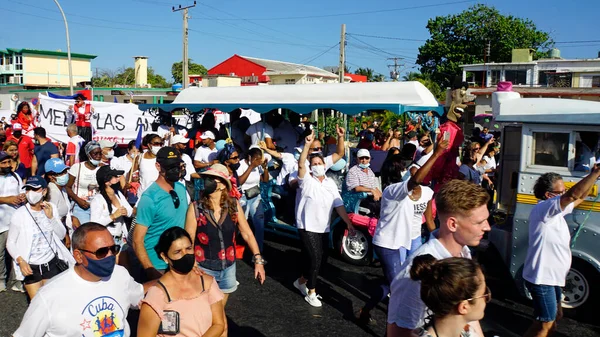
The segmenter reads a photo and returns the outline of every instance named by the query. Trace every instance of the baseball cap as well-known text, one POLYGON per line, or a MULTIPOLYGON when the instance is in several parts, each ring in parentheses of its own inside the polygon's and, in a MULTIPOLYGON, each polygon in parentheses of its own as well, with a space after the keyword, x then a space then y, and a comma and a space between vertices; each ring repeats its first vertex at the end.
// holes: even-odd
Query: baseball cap
POLYGON ((27 187, 35 189, 42 188, 47 188, 47 183, 45 179, 44 179, 40 176, 33 176, 28 178, 26 183, 23 187, 23 189, 26 189, 27 187))
POLYGON ((369 150, 365 149, 360 149, 357 153, 357 158, 366 157, 371 157, 370 154, 369 150))
POLYGON ((411 132, 408 132, 407 137, 410 138, 408 139, 413 138, 417 136, 417 133, 414 131, 409 131, 411 132))
POLYGON ((8 158, 12 158, 8 155, 8 153, 4 151, 0 151, 0 162, 3 161, 8 158))
POLYGON ((100 140, 98 143, 102 149, 107 148, 113 148, 116 144, 117 143, 106 140, 100 140))
POLYGON ((156 162, 164 168, 168 169, 182 162, 181 157, 179 151, 172 147, 162 147, 157 154, 156 162))
POLYGON ((13 123, 12 126, 13 131, 22 131, 22 125, 19 123, 13 123))
POLYGON ((64 163, 62 159, 58 158, 52 158, 48 160, 47 160, 44 166, 46 172, 58 173, 62 173, 64 170, 68 168, 68 166, 64 163))
POLYGON ((200 137, 202 139, 210 139, 215 140, 216 138, 213 132, 209 131, 206 131, 202 133, 200 137))
POLYGON ((189 141, 189 139, 181 135, 177 134, 178 135, 174 135, 171 139, 171 143, 172 145, 179 144, 187 144, 189 141))
POLYGON ((99 185, 103 184, 108 181, 110 177, 116 177, 120 176, 124 174, 124 171, 120 170, 116 170, 111 168, 110 165, 104 165, 106 166, 102 166, 97 170, 96 175, 96 179, 99 185))

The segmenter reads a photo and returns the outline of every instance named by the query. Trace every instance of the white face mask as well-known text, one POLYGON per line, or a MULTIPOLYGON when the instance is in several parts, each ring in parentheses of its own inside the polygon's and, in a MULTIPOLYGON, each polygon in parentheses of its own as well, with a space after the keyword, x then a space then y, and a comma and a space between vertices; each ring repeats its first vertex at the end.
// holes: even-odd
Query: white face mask
POLYGON ((108 159, 112 159, 114 156, 114 150, 110 150, 106 155, 107 160, 108 159))
POLYGON ((56 184, 59 186, 64 186, 68 183, 69 179, 69 175, 68 174, 64 174, 62 175, 57 177, 56 180, 56 184))
POLYGON ((28 202, 32 205, 34 205, 40 202, 43 198, 43 192, 41 191, 37 192, 33 191, 28 191, 26 194, 26 198, 28 202))
POLYGON ((101 161, 99 160, 92 159, 90 158, 89 160, 92 165, 97 166, 99 165, 101 161))
POLYGON ((151 146, 151 151, 154 155, 158 155, 157 154, 162 147, 160 146, 151 146))
POLYGON ((323 165, 313 165, 311 168, 311 173, 316 177, 321 177, 325 176, 325 171, 326 173, 325 166, 323 165))

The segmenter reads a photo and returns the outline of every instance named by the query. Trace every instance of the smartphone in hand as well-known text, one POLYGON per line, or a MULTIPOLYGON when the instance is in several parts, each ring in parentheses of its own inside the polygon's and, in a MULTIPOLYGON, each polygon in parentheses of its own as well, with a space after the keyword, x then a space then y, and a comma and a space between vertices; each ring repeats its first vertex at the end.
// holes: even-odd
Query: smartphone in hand
POLYGON ((444 131, 443 136, 443 140, 448 141, 450 140, 450 132, 448 131, 444 131))

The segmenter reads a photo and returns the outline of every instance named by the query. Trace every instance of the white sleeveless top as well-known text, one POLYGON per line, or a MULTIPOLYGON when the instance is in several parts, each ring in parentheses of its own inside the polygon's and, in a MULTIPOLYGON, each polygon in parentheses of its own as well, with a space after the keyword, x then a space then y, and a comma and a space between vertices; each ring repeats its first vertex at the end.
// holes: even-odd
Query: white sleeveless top
POLYGON ((158 179, 159 173, 155 165, 156 163, 156 158, 151 159, 147 159, 142 156, 139 166, 140 189, 139 187, 138 192, 138 197, 141 197, 142 193, 154 182, 158 179))

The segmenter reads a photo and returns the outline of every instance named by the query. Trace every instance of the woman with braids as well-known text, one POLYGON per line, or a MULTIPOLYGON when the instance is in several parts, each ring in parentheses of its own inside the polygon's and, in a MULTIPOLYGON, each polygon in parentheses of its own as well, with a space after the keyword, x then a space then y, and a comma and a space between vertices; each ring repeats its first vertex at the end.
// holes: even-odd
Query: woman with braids
POLYGON ((427 254, 415 257, 410 272, 411 279, 421 282, 420 296, 422 300, 433 314, 423 328, 419 329, 418 336, 423 337, 470 336, 469 322, 478 321, 484 317, 484 311, 487 303, 491 301, 491 291, 486 285, 485 278, 479 265, 471 259, 454 257, 440 260, 436 260, 432 255, 427 254))

